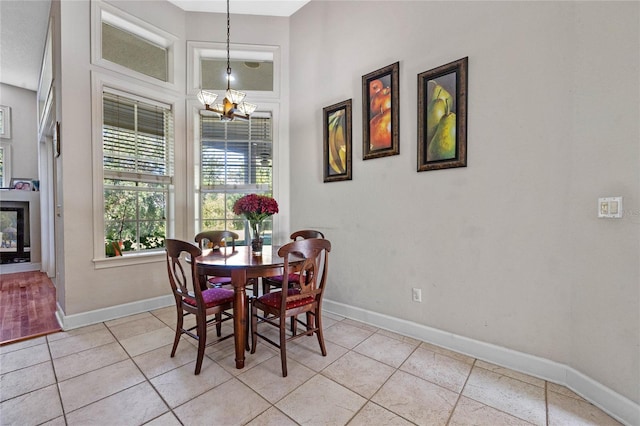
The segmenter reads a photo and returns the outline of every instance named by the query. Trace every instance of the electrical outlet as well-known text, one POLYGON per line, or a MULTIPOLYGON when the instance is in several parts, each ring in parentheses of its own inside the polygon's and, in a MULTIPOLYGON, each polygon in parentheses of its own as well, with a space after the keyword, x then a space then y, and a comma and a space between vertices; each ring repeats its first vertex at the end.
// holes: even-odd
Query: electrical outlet
POLYGON ((417 288, 413 288, 412 291, 412 300, 415 302, 422 302, 421 289, 417 288))

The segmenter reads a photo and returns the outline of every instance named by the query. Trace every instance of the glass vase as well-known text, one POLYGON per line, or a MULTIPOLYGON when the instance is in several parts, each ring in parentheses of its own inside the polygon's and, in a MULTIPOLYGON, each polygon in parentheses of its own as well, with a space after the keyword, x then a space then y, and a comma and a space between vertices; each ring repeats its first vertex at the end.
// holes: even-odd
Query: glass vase
POLYGON ((252 254, 255 256, 262 256, 263 240, 263 235, 262 237, 263 229, 263 225, 262 221, 249 221, 249 225, 251 242, 252 254))

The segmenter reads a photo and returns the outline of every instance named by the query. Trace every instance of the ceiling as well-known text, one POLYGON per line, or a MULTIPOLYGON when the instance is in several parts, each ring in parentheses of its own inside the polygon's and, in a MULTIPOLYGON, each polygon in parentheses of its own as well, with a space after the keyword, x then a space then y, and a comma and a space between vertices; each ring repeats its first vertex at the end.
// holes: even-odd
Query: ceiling
MULTIPOLYGON (((0 82, 18 87, 36 91, 37 89, 48 24, 48 19, 51 0, 0 0, 0 82)), ((230 2, 231 14, 246 14, 276 16, 290 16, 310 0, 234 0, 230 2)), ((168 0, 185 11, 226 13, 226 0, 168 0)))
POLYGON ((37 89, 46 36, 50 6, 50 0, 34 0, 30 1, 0 0, 0 82, 11 85, 35 91, 37 89))

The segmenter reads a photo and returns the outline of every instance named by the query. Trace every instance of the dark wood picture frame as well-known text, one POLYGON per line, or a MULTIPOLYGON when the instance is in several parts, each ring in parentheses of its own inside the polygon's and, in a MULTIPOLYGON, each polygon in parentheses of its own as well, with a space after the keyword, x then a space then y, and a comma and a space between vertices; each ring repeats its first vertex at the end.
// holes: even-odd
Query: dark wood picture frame
POLYGON ((418 135, 417 172, 467 166, 467 92, 468 56, 458 60, 418 74, 418 135))
POLYGON ((324 182, 331 182, 348 180, 352 180, 352 98, 339 103, 323 108, 323 122, 324 182))
POLYGON ((397 62, 362 76, 363 122, 363 160, 393 155, 399 155, 399 97, 400 92, 399 81, 399 62, 397 62))

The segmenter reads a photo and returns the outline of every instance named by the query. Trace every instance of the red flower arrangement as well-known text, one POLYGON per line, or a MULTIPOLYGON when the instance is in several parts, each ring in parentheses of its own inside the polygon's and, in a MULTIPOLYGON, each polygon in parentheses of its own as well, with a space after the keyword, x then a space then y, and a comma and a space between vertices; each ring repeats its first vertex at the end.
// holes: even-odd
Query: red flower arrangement
POLYGON ((278 204, 274 198, 267 196, 253 194, 249 194, 240 198, 234 203, 233 210, 236 215, 243 215, 248 220, 253 223, 261 222, 261 221, 274 214, 279 212, 278 204))

